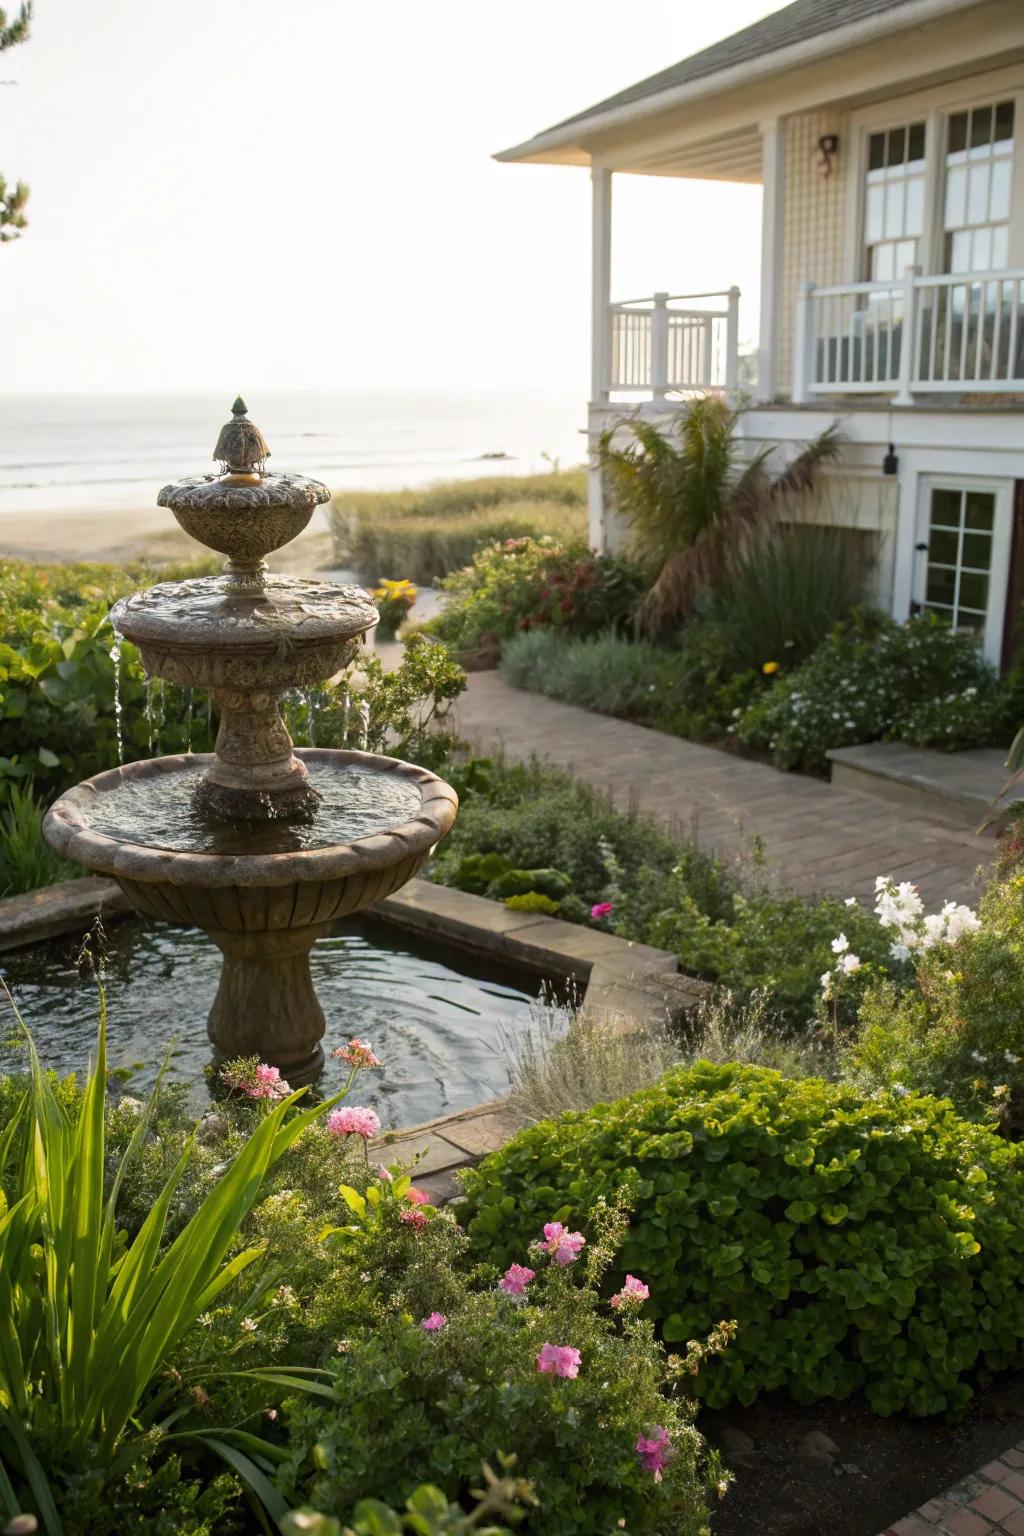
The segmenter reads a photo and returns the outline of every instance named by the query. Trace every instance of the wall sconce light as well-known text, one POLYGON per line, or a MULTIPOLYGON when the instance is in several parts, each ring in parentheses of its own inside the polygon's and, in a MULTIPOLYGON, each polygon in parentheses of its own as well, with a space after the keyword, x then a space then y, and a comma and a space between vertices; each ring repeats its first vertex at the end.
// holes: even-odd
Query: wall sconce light
POLYGON ((839 141, 837 134, 824 134, 818 139, 815 161, 815 166, 819 174, 826 179, 832 174, 838 155, 839 141))
POLYGON ((890 442, 888 450, 882 461, 882 471, 884 476, 891 477, 896 476, 898 472, 899 460, 894 448, 894 444, 890 442))

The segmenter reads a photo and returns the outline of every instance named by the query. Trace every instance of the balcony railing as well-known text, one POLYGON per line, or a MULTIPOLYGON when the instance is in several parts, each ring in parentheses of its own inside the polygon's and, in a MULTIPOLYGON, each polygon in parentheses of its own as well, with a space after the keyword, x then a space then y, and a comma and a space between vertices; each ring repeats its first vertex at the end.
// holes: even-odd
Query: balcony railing
POLYGON ((820 395, 889 393, 896 403, 910 403, 916 395, 939 393, 1024 393, 1024 270, 922 276, 917 268, 908 268, 902 280, 819 287, 806 283, 798 299, 793 396, 798 404, 820 395))
POLYGON ((729 395, 736 390, 738 364, 738 317, 739 289, 735 289, 707 294, 675 296, 660 292, 649 298, 614 303, 610 306, 608 391, 614 393, 647 393, 660 402, 670 393, 720 392, 729 395))

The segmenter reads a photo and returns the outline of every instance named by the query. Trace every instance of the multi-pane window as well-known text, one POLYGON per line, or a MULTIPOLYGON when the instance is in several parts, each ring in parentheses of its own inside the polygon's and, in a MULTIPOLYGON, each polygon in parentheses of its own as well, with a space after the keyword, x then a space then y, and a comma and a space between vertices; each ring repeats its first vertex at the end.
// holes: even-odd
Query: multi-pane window
POLYGON ((984 632, 988 612, 996 502, 994 492, 934 487, 931 492, 924 607, 945 616, 954 628, 984 632))
POLYGON ((906 267, 917 263, 919 243, 924 227, 925 179, 925 125, 923 121, 870 134, 868 140, 868 164, 865 193, 865 241, 866 277, 874 282, 898 279, 906 267))
POLYGON ((944 224, 944 270, 951 273, 984 272, 1008 267, 1010 212, 1013 163, 1014 101, 1009 100, 954 113, 948 118, 945 169, 944 224))

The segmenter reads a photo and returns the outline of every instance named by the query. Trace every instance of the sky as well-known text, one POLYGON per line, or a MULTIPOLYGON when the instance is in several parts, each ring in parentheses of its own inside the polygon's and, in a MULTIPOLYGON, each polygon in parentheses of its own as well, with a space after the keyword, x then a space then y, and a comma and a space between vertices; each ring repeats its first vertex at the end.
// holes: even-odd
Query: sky
MULTIPOLYGON (((773 10, 765 0, 633 0, 351 0, 37 0, 32 40, 1 57, 0 115, 0 171, 31 184, 30 227, 19 241, 0 247, 0 395, 19 392, 229 389, 242 377, 250 389, 548 388, 587 391, 589 345, 590 183, 585 168, 499 165, 491 155, 773 10)), ((612 297, 741 287, 741 341, 756 339, 760 188, 647 177, 616 177, 612 297)))

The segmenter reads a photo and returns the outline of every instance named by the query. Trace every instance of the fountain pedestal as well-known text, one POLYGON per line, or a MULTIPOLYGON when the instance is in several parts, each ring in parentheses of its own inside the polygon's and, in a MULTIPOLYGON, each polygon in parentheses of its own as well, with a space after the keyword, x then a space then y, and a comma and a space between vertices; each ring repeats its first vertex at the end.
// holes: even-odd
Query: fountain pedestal
POLYGON ((256 1054, 295 1085, 313 1080, 323 1064, 324 1015, 312 986, 309 951, 333 921, 380 901, 411 879, 452 824, 458 804, 454 791, 433 773, 384 756, 343 750, 294 749, 278 705, 283 690, 314 686, 352 662, 377 614, 367 594, 357 588, 267 574, 263 556, 294 538, 330 492, 306 477, 265 474, 266 444, 239 399, 214 451, 225 473, 175 482, 159 498, 191 535, 229 556, 224 575, 159 585, 118 601, 110 615, 116 631, 137 646, 148 674, 209 692, 221 715, 215 753, 160 758, 101 773, 61 795, 47 814, 42 832, 53 848, 91 870, 113 876, 140 913, 205 929, 225 958, 207 1029, 219 1059, 256 1054))
POLYGON ((273 1020, 274 1063, 293 1088, 315 1080, 325 1063, 321 1040, 327 1024, 313 987, 309 959, 313 944, 330 930, 327 924, 302 928, 250 933, 227 930, 206 930, 224 956, 216 997, 206 1026, 218 1062, 246 1056, 264 1056, 268 1020, 273 1020))

